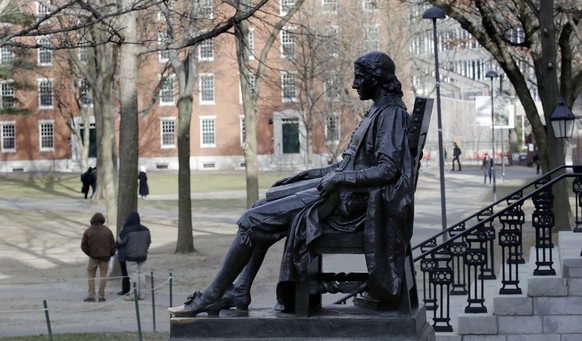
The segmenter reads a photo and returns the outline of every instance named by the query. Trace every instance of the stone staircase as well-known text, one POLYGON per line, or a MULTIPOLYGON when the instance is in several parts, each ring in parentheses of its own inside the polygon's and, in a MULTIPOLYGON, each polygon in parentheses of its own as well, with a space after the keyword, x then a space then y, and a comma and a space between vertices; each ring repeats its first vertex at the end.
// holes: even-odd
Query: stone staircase
POLYGON ((488 312, 480 314, 465 314, 466 296, 451 296, 451 312, 453 333, 436 333, 437 341, 557 341, 582 341, 582 258, 580 254, 582 250, 582 233, 559 232, 558 241, 553 250, 553 258, 556 275, 550 276, 532 276, 535 265, 535 248, 530 251, 529 263, 520 267, 519 277, 522 294, 516 295, 499 295, 500 279, 487 281, 485 285, 485 302, 488 312))

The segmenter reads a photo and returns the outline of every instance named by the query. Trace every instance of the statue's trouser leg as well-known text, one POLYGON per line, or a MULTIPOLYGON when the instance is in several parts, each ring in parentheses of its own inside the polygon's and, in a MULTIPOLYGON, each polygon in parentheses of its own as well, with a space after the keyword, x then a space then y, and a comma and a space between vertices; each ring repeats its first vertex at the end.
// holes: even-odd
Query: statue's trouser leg
POLYGON ((251 257, 254 248, 250 245, 250 240, 244 236, 239 231, 230 248, 224 260, 221 268, 210 285, 204 292, 204 296, 208 298, 214 298, 219 299, 223 295, 225 291, 241 272, 248 262, 251 257))
POLYGON ((250 291, 251 286, 264 260, 267 250, 260 250, 255 248, 251 257, 248 263, 245 267, 243 271, 238 278, 235 284, 235 287, 242 291, 250 291))

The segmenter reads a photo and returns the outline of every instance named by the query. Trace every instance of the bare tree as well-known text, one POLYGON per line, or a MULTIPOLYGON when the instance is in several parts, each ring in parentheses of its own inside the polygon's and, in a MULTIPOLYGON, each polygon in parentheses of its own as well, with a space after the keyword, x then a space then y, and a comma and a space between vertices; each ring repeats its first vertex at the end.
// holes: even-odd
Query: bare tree
MULTIPOLYGON (((579 1, 571 0, 556 1, 550 0, 539 1, 521 0, 502 1, 486 0, 466 2, 446 0, 431 0, 430 3, 444 10, 446 14, 455 20, 467 31, 488 51, 503 70, 514 87, 531 125, 533 134, 538 145, 543 172, 565 164, 565 143, 555 138, 549 124, 544 124, 541 118, 543 114, 546 123, 550 121, 550 116, 562 95, 569 108, 582 91, 582 47, 579 30, 582 13, 579 1), (543 107, 543 113, 538 110, 528 80, 530 73, 543 107)), ((570 207, 565 186, 559 184, 554 187, 555 200, 556 224, 561 229, 569 228, 570 207)))

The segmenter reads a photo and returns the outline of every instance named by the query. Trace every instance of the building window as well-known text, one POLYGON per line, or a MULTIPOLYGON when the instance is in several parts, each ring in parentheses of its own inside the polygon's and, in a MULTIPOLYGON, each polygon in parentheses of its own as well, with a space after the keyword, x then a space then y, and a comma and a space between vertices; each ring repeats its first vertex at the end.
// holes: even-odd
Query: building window
POLYGON ((93 104, 93 99, 92 92, 88 83, 85 79, 81 79, 80 81, 79 79, 79 100, 82 106, 89 106, 93 104))
POLYGON ((201 117, 200 121, 201 131, 201 147, 216 147, 215 119, 216 118, 207 118, 201 117))
POLYGON ((322 5, 324 13, 325 12, 337 12, 338 6, 338 1, 336 0, 322 0, 322 5))
POLYGON ((215 92, 214 85, 214 74, 200 74, 200 104, 214 104, 215 99, 214 92, 215 92))
POLYGON ((327 74, 324 84, 324 92, 326 101, 336 101, 340 99, 341 93, 341 79, 337 73, 327 74))
POLYGON ((375 26, 366 26, 365 29, 365 40, 364 42, 366 51, 378 51, 379 49, 379 30, 378 26, 374 25, 375 26))
POLYGON ((159 96, 160 98, 160 105, 173 105, 174 103, 174 81, 173 77, 167 77, 160 82, 162 82, 159 96))
POLYGON ((213 5, 212 0, 204 0, 200 1, 200 13, 203 18, 212 19, 213 17, 213 5))
MULTIPOLYGON (((45 3, 36 2, 36 11, 37 17, 41 18, 45 17, 50 14, 50 10, 49 7, 44 4, 45 3)), ((49 1, 50 4, 52 4, 52 1, 49 1)))
MULTIPOLYGON (((248 86, 249 89, 252 94, 255 94, 256 88, 256 75, 254 74, 248 74, 247 82, 248 86)), ((239 81, 240 99, 240 103, 244 102, 243 101, 242 89, 240 87, 240 83, 239 81)))
POLYGON ((9 62, 13 60, 12 47, 10 46, 5 45, 5 46, 0 47, 0 64, 4 64, 9 62))
POLYGON ((286 103, 287 102, 293 102, 297 100, 296 76, 296 73, 290 72, 283 72, 281 78, 282 98, 282 102, 286 103))
POLYGON ((295 4, 295 0, 281 0, 280 3, 280 15, 282 16, 286 15, 289 11, 295 4))
POLYGON ((40 151, 54 151, 54 122, 39 122, 40 146, 40 151))
POLYGON ((248 45, 249 55, 249 59, 253 60, 255 59, 254 52, 254 45, 255 39, 254 28, 249 28, 248 35, 248 45))
POLYGON ((333 143, 337 144, 340 140, 340 122, 338 113, 334 113, 325 117, 325 140, 327 144, 333 143))
POLYGON ((1 107, 4 109, 9 108, 13 108, 14 106, 14 82, 12 81, 2 81, 1 84, 2 100, 1 107))
POLYGON ((52 50, 50 49, 51 45, 50 39, 47 37, 42 37, 38 39, 38 45, 40 46, 37 51, 38 55, 38 64, 44 66, 52 65, 52 50))
POLYGON ((200 43, 198 48, 199 56, 199 60, 202 61, 212 61, 214 58, 214 46, 213 39, 207 39, 200 43))
POLYGON ((364 10, 369 11, 376 11, 378 8, 377 0, 363 0, 363 6, 364 10))
POLYGON ((287 58, 296 56, 295 55, 295 38, 294 36, 293 29, 289 28, 286 28, 281 31, 281 57, 287 57, 287 58))
POLYGON ((160 122, 161 132, 161 148, 176 148, 175 125, 175 118, 162 118, 160 122))
POLYGON ((324 53, 334 56, 338 55, 338 28, 334 26, 330 26, 325 29, 324 34, 324 40, 325 38, 324 45, 323 43, 325 49, 324 53))
POLYGON ((53 87, 51 79, 38 80, 38 86, 39 108, 41 109, 49 109, 53 107, 53 87))
POLYGON ((240 143, 241 147, 245 148, 246 134, 245 120, 244 116, 241 116, 240 119, 240 132, 239 130, 240 136, 240 143))
POLYGON ((15 143, 15 122, 4 122, 0 124, 2 127, 2 132, 1 130, 2 136, 1 135, 2 142, 2 152, 16 152, 15 143))
MULTIPOLYGON (((170 50, 166 49, 158 51, 159 61, 164 63, 168 61, 170 57, 170 50)), ((158 37, 158 42, 160 46, 164 46, 170 43, 170 39, 167 33, 160 33, 158 37)))

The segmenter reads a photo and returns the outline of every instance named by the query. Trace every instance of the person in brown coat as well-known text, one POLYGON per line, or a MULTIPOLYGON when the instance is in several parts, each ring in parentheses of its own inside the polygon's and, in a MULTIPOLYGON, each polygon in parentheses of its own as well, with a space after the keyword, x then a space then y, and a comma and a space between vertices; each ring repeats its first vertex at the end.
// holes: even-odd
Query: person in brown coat
POLYGON ((116 249, 116 245, 112 231, 104 224, 106 220, 102 213, 97 212, 93 216, 90 221, 91 226, 84 231, 81 244, 81 248, 84 253, 89 256, 89 260, 87 268, 88 278, 88 296, 83 300, 86 302, 95 302, 95 280, 97 268, 100 270, 99 293, 99 302, 105 302, 105 291, 108 268, 108 264, 110 257, 114 256, 116 249))

